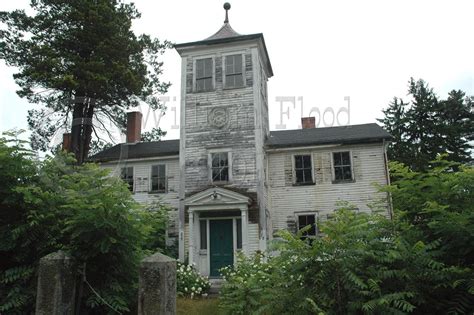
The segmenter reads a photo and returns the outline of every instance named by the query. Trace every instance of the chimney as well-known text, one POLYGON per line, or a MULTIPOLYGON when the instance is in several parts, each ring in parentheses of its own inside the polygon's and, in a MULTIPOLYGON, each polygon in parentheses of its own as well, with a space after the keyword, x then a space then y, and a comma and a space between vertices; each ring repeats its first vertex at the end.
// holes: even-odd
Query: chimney
POLYGON ((63 134, 62 149, 64 151, 69 152, 73 151, 71 149, 71 139, 72 141, 71 133, 65 133, 63 134))
POLYGON ((302 128, 304 129, 308 129, 315 128, 315 117, 302 117, 301 120, 302 124, 302 128))
POLYGON ((127 132, 126 136, 127 140, 127 143, 133 143, 140 142, 141 138, 141 131, 142 113, 137 111, 133 112, 131 112, 127 113, 127 132))

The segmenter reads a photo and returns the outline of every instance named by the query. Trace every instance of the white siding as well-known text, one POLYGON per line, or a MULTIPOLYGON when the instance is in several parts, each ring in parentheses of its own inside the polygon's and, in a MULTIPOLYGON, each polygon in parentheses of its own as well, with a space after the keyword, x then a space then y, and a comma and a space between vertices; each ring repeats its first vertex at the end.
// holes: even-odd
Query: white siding
MULTIPOLYGON (((321 220, 326 219, 327 215, 337 208, 337 201, 346 201, 354 205, 361 211, 370 211, 368 205, 377 200, 386 198, 386 194, 378 192, 374 184, 387 185, 384 161, 384 149, 381 143, 377 144, 325 147, 305 150, 277 151, 269 152, 268 156, 269 160, 269 194, 271 206, 270 215, 274 232, 280 229, 295 228, 296 212, 316 212, 321 220), (332 152, 339 152, 342 151, 351 151, 352 154, 354 181, 346 183, 333 183, 331 159, 332 152), (311 154, 313 159, 313 165, 315 184, 300 186, 293 185, 292 159, 294 154, 311 154)), ((388 210, 387 203, 383 203, 384 207, 388 210)))
POLYGON ((178 215, 177 211, 179 200, 178 194, 179 184, 179 175, 178 156, 175 157, 137 160, 133 161, 110 162, 100 165, 103 167, 111 170, 114 176, 120 176, 121 168, 126 167, 133 167, 134 183, 134 187, 133 198, 138 202, 142 204, 149 204, 155 201, 158 201, 174 209, 170 213, 170 220, 168 234, 172 239, 177 237, 178 219, 178 215), (150 188, 151 167, 158 164, 166 164, 167 189, 167 193, 149 193, 150 188))

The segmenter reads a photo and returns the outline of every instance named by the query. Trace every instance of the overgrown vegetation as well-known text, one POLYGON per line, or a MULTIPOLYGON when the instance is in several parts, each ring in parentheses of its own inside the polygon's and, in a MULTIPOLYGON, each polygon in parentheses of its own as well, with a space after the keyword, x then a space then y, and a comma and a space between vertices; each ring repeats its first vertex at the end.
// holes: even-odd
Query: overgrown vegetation
POLYGON ((59 249, 64 250, 77 259, 79 266, 84 267, 87 281, 101 297, 93 293, 88 286, 84 285, 81 309, 93 314, 116 313, 100 299, 103 298, 114 309, 123 313, 132 312, 136 304, 138 273, 138 263, 145 253, 164 245, 164 235, 167 221, 166 208, 158 207, 158 211, 154 212, 145 211, 133 200, 126 184, 116 177, 110 176, 108 171, 93 164, 75 165, 74 160, 71 156, 60 154, 53 158, 47 158, 42 162, 33 159, 30 152, 24 149, 20 141, 11 141, 1 138, 0 143, 0 210, 0 309, 0 313, 17 314, 32 313, 34 308, 37 264, 40 258, 59 249))
POLYGON ((393 186, 385 188, 392 193, 396 215, 393 221, 378 214, 357 213, 349 209, 339 209, 330 221, 319 224, 321 235, 313 240, 302 239, 304 229, 295 235, 285 231, 280 232, 281 241, 276 241, 274 251, 279 254, 265 258, 260 254, 250 258, 240 257, 237 268, 225 268, 223 273, 227 280, 221 295, 221 307, 227 312, 233 314, 378 314, 471 314, 474 310, 474 262, 473 258, 474 226, 474 169, 460 166, 459 172, 453 172, 453 164, 438 159, 437 167, 426 173, 416 173, 397 163, 391 164, 392 174, 396 179, 393 186))

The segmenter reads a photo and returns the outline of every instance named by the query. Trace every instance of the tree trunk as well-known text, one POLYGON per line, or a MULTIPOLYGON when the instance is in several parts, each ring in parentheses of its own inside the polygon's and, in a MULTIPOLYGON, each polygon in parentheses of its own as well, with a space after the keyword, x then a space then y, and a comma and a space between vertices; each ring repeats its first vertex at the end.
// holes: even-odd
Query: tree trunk
POLYGON ((71 152, 73 152, 75 156, 77 165, 83 164, 87 158, 90 148, 90 143, 93 129, 92 120, 94 109, 94 102, 83 96, 76 96, 74 100, 74 105, 71 130, 71 152))

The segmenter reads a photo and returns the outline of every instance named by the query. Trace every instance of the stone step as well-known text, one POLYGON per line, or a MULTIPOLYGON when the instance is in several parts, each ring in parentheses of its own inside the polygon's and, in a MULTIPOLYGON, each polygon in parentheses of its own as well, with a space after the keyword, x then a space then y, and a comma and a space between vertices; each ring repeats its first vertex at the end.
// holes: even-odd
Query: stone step
POLYGON ((211 287, 209 291, 209 296, 212 297, 217 297, 219 294, 224 281, 224 280, 220 278, 216 278, 214 279, 210 279, 211 287))

